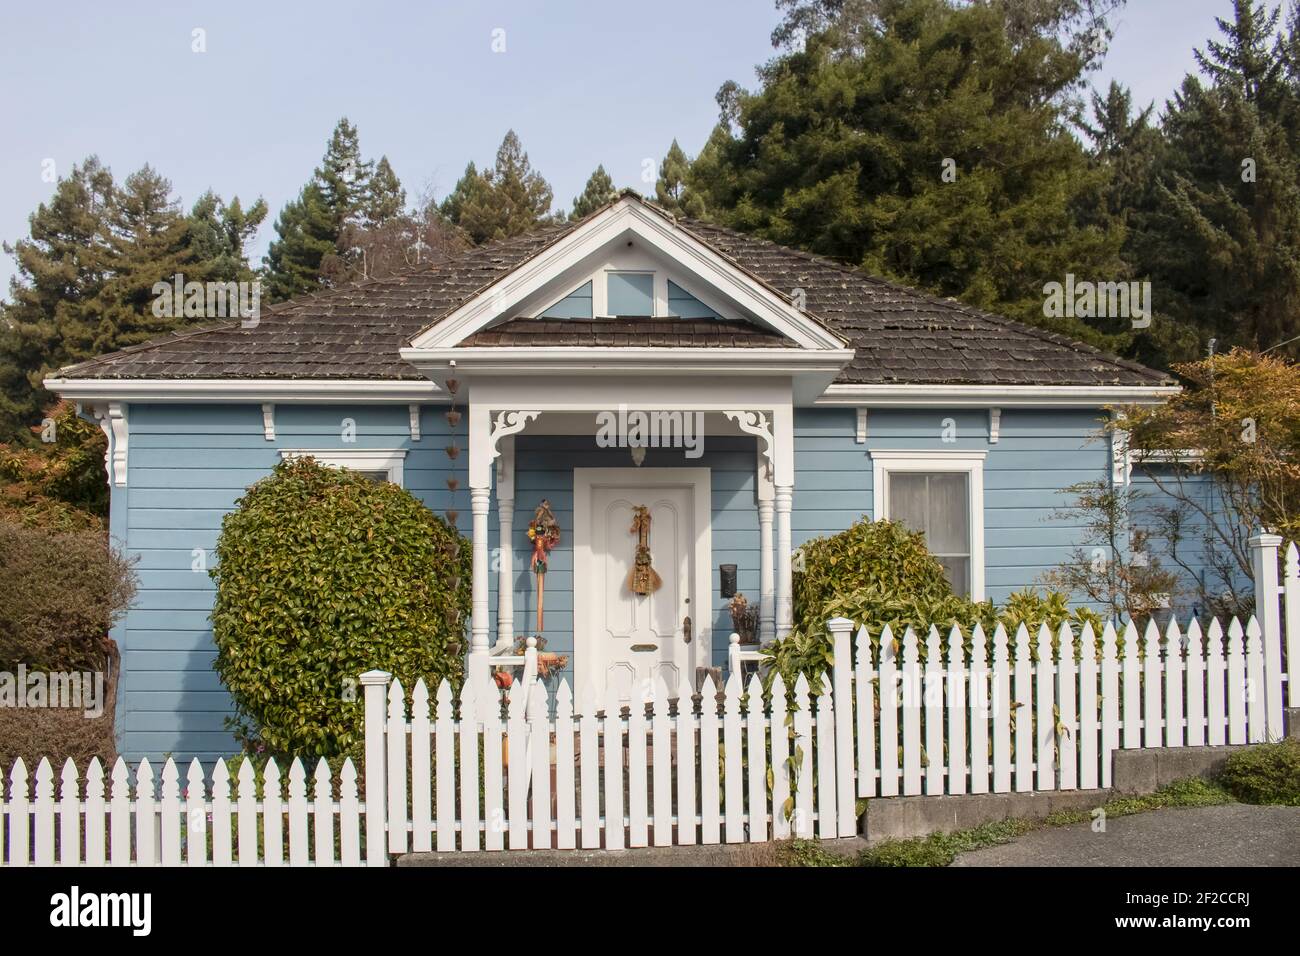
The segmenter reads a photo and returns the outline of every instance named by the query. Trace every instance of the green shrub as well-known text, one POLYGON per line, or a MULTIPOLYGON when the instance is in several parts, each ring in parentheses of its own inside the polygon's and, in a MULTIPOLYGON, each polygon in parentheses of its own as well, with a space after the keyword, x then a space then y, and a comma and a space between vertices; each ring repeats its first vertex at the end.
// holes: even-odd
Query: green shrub
POLYGON ((470 550, 464 538, 404 489, 346 470, 329 469, 308 458, 281 462, 270 476, 254 485, 224 520, 216 551, 217 565, 210 572, 217 589, 212 618, 218 653, 215 666, 232 695, 238 716, 234 728, 250 749, 282 754, 321 755, 358 754, 363 737, 361 694, 355 683, 358 675, 374 667, 392 672, 408 690, 422 676, 432 695, 443 678, 460 683, 463 625, 470 603, 470 550))
POLYGON ((1280 742, 1253 746, 1230 756, 1220 777, 1221 784, 1243 802, 1255 804, 1275 804, 1289 806, 1300 806, 1300 741, 1287 739, 1280 742))
POLYGON ((1054 651, 1060 624, 1067 621, 1078 630, 1086 620, 1099 632, 1103 622, 1098 614, 1086 609, 1070 610, 1066 595, 1027 588, 1011 595, 1005 607, 998 610, 991 601, 975 602, 954 593, 938 560, 928 551, 922 534, 887 520, 872 522, 864 518, 837 535, 811 540, 801 547, 793 579, 794 629, 786 639, 764 648, 771 665, 767 678, 780 671, 788 685, 801 672, 813 681, 834 662, 825 622, 840 616, 867 628, 873 647, 878 648, 880 634, 887 624, 897 642, 911 626, 921 638, 920 657, 926 659, 925 637, 932 625, 938 628, 947 646, 947 636, 954 625, 962 628, 965 650, 969 655, 971 630, 977 622, 986 630, 986 652, 991 658, 993 629, 1001 622, 1011 635, 1023 623, 1033 634, 1044 621, 1052 630, 1054 651))

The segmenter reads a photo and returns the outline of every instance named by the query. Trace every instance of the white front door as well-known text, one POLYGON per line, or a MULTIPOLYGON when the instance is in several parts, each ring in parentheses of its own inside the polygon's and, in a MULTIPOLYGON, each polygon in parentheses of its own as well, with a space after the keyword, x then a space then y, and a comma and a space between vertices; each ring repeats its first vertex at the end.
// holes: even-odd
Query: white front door
POLYGON ((616 688, 621 701, 645 700, 659 678, 675 696, 683 676, 693 682, 695 665, 709 661, 709 599, 708 469, 640 469, 575 469, 575 675, 581 689, 590 679, 602 701, 610 688, 616 688), (643 505, 651 517, 648 541, 653 568, 662 582, 657 590, 644 595, 635 593, 630 584, 639 538, 633 529, 635 509, 643 505))

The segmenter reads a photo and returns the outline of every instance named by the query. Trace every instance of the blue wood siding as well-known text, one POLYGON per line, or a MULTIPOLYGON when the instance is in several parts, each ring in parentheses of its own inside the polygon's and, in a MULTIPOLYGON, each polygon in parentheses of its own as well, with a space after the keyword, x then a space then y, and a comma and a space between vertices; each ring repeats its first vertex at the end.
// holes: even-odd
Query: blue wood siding
MULTIPOLYGON (((208 574, 191 570, 197 548, 210 560, 223 519, 247 486, 268 473, 284 449, 406 449, 405 485, 439 514, 450 506, 447 428, 441 406, 423 408, 420 442, 410 441, 406 405, 349 407, 281 405, 276 408, 276 441, 265 440, 258 405, 137 405, 130 408, 129 487, 113 490, 112 532, 139 561, 140 594, 116 634, 123 649, 124 674, 119 709, 122 752, 130 757, 171 755, 209 759, 232 752, 234 743, 223 727, 230 703, 211 667, 215 655, 209 619, 213 590, 208 574), (356 421, 356 443, 343 442, 343 419, 356 421)), ((1044 570, 1064 560, 1080 538, 1081 527, 1053 515, 1070 501, 1062 488, 1109 474, 1109 446, 1089 439, 1099 426, 1099 411, 1004 409, 999 443, 990 443, 986 410, 872 410, 867 444, 855 443, 855 412, 849 408, 799 409, 795 415, 796 473, 793 521, 794 543, 839 531, 872 511, 872 449, 977 449, 985 451, 986 591, 995 601, 1038 580, 1044 570), (943 441, 946 418, 955 428, 955 441, 943 441)), ((531 633, 536 609, 525 530, 537 502, 548 497, 565 533, 551 560, 546 591, 546 635, 552 650, 573 651, 573 468, 632 466, 628 450, 596 448, 593 437, 518 436, 514 554, 515 634, 531 633)), ((758 593, 758 526, 754 495, 755 444, 751 438, 708 437, 702 459, 685 459, 680 450, 649 448, 643 467, 707 467, 711 470, 712 542, 710 608, 715 662, 722 662, 731 623, 718 589, 718 564, 737 564, 739 590, 755 598, 758 593)), ((464 454, 456 462, 461 488, 455 495, 462 533, 470 530, 464 454)), ((490 578, 491 638, 495 642, 496 574, 490 578)), ((489 547, 500 548, 496 510, 489 519, 489 547)))

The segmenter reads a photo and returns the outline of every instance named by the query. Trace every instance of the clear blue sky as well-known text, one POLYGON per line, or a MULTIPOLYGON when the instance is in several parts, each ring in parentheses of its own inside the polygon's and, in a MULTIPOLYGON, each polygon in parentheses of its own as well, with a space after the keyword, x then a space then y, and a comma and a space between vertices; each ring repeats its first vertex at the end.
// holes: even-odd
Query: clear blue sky
MULTIPOLYGON (((754 66, 772 55, 768 37, 778 18, 772 0, 661 0, 653 4, 570 0, 359 2, 169 2, 153 4, 73 0, 61 4, 17 3, 0 11, 0 128, 6 133, 0 160, 0 240, 27 236, 27 217, 53 190, 41 177, 43 161, 53 159, 59 175, 94 152, 121 178, 146 162, 166 176, 187 206, 207 188, 248 201, 261 194, 272 209, 252 249, 258 261, 273 234, 274 216, 308 178, 338 117, 346 114, 358 127, 366 156, 388 155, 409 193, 445 195, 470 159, 489 163, 506 129, 516 129, 533 163, 555 187, 557 204, 567 209, 597 163, 604 163, 617 184, 640 188, 643 159, 658 159, 675 136, 692 156, 702 145, 716 120, 715 91, 728 78, 751 86, 754 66), (192 30, 206 31, 206 53, 192 53, 192 30), (505 52, 492 52, 495 30, 504 30, 505 52)), ((1098 84, 1114 76, 1134 88, 1136 101, 1162 103, 1192 64, 1191 50, 1214 32, 1213 16, 1227 14, 1231 0, 1129 0, 1098 84)), ((13 261, 0 254, 0 295, 6 294, 13 261)))

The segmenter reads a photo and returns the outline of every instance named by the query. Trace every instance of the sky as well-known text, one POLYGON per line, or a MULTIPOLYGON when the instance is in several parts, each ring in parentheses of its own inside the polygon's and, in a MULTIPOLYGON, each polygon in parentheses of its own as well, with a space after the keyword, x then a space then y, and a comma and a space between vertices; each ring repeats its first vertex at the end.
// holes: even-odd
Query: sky
MULTIPOLYGON (((726 79, 753 86, 755 66, 774 54, 768 38, 779 17, 771 0, 658 0, 654 3, 563 0, 454 0, 271 2, 165 2, 67 0, 61 4, 15 3, 0 9, 0 120, 0 240, 25 238, 28 216, 53 190, 48 171, 61 175, 93 153, 120 179, 147 162, 168 178, 186 208, 209 187, 225 198, 265 199, 272 210, 250 250, 258 263, 274 233, 273 219, 318 165, 333 125, 344 114, 358 126, 364 156, 387 155, 412 198, 427 192, 442 198, 470 160, 489 165, 507 128, 517 131, 532 163, 554 187, 557 206, 568 209, 597 164, 603 163, 617 185, 654 191, 641 177, 675 139, 694 156, 718 119, 714 94, 726 79)), ((1191 49, 1215 33, 1214 16, 1228 14, 1232 0, 1128 0, 1097 84, 1116 78, 1133 88, 1135 102, 1161 105, 1193 64, 1191 49)), ((0 289, 7 290, 14 260, 0 253, 0 289)))

